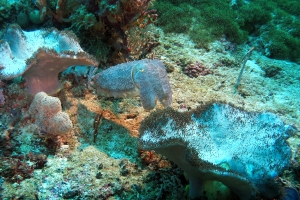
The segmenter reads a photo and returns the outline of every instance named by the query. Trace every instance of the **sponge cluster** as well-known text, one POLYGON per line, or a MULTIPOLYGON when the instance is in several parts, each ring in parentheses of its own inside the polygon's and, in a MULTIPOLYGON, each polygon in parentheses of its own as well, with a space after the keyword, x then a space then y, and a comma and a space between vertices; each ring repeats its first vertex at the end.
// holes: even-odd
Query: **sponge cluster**
POLYGON ((45 132, 52 135, 60 135, 64 134, 68 132, 72 129, 73 126, 71 121, 67 113, 62 112, 61 102, 58 98, 49 96, 45 93, 44 92, 40 92, 35 95, 35 96, 33 101, 30 106, 29 113, 35 120, 35 124, 39 126, 43 132, 45 132))

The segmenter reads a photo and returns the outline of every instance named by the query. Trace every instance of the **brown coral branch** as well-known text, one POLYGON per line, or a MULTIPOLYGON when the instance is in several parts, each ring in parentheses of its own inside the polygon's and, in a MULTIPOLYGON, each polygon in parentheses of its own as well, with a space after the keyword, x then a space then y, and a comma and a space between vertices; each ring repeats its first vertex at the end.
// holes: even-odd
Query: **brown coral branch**
POLYGON ((96 139, 97 139, 99 124, 100 126, 102 122, 102 118, 103 112, 100 112, 102 113, 96 115, 94 119, 94 125, 93 123, 94 131, 94 143, 96 143, 96 139))

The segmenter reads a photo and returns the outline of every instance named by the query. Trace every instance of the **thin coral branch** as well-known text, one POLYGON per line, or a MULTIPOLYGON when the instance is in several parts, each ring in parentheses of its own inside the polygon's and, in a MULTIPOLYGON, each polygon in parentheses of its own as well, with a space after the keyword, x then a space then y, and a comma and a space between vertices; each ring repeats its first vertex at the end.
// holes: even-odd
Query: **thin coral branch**
POLYGON ((241 70, 237 80, 237 82, 234 86, 234 92, 235 94, 240 83, 244 69, 247 62, 249 60, 252 53, 255 48, 256 47, 252 47, 247 53, 244 57, 242 61, 243 61, 241 70))
POLYGON ((93 84, 92 78, 93 79, 98 68, 96 67, 90 67, 90 69, 87 77, 88 81, 87 79, 87 85, 88 89, 90 89, 92 84, 93 84))

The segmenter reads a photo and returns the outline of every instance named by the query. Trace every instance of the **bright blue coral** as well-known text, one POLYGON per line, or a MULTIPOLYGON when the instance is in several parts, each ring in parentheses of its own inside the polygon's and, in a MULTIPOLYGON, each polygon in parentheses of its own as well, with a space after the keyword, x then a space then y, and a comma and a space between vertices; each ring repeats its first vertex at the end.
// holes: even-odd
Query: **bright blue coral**
POLYGON ((172 101, 172 92, 167 74, 164 65, 161 61, 157 60, 144 59, 144 60, 135 61, 127 63, 119 64, 101 72, 94 77, 94 81, 97 91, 98 95, 105 96, 121 97, 136 96, 139 94, 142 105, 145 109, 149 110, 153 109, 156 105, 156 99, 158 99, 165 107, 170 105, 172 101))

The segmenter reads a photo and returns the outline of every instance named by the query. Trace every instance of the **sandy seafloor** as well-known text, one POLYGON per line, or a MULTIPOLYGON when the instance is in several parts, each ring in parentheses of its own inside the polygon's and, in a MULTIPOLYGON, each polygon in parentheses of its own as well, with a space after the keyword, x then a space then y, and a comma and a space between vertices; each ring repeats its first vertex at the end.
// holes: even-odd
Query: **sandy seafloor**
MULTIPOLYGON (((61 101, 64 112, 68 113, 73 123, 73 131, 57 140, 62 142, 59 149, 49 154, 45 166, 41 169, 35 169, 29 177, 19 182, 11 182, 1 178, 1 199, 180 199, 177 194, 185 191, 183 186, 176 188, 176 181, 183 177, 176 167, 171 167, 167 161, 159 164, 159 168, 143 163, 136 142, 140 122, 153 111, 144 111, 138 98, 117 99, 96 97, 94 89, 87 89, 87 80, 84 76, 78 84, 69 79, 61 78, 64 87, 57 95, 61 101), (93 142, 93 126, 95 114, 103 112, 103 120, 99 130, 96 143, 93 142), (156 178, 160 180, 159 184, 154 184, 156 178), (160 188, 166 188, 163 195, 160 188), (169 182, 164 182, 169 178, 169 182)), ((240 45, 228 50, 230 43, 225 40, 220 40, 210 44, 208 49, 195 48, 195 44, 185 35, 177 34, 164 34, 160 29, 156 29, 161 45, 153 50, 155 58, 163 61, 168 68, 173 68, 172 72, 168 73, 173 93, 172 108, 183 111, 191 109, 210 101, 218 101, 227 102, 249 111, 262 112, 266 111, 274 113, 278 116, 287 124, 294 125, 300 131, 300 65, 292 62, 267 58, 262 52, 255 50, 247 64, 238 91, 234 94, 234 86, 240 71, 242 59, 252 45, 240 45), (202 63, 213 73, 208 75, 191 78, 184 74, 181 64, 198 61, 202 63), (271 66, 283 69, 271 77, 266 77, 265 69, 271 66)), ((10 137, 11 143, 18 144, 15 148, 15 154, 32 152, 37 153, 49 152, 48 148, 54 145, 41 133, 31 120, 24 118, 32 99, 23 83, 11 82, 3 86, 7 91, 5 104, 0 108, 1 118, 1 138, 10 137), (21 117, 12 127, 15 118, 11 116, 11 108, 21 107, 21 117)), ((294 166, 299 166, 300 158, 300 134, 298 130, 296 135, 290 137, 288 141, 292 150, 292 158, 294 166)), ((282 176, 296 187, 300 185, 292 169, 287 169, 282 176)), ((30 161, 23 160, 30 166, 30 161)), ((253 44, 257 38, 252 38, 253 44)), ((160 104, 156 108, 163 108, 160 104)))

